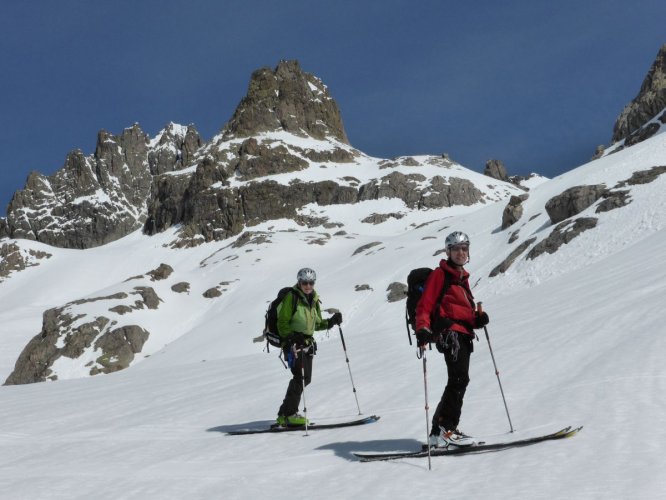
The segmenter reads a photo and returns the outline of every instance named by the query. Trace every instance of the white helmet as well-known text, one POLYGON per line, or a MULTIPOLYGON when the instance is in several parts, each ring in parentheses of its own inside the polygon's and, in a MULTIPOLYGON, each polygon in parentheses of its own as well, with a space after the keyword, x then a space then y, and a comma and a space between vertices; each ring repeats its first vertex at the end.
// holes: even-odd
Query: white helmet
POLYGON ((464 233, 459 231, 455 231, 450 234, 446 237, 445 244, 446 249, 449 250, 453 246, 463 244, 470 245, 469 237, 464 233))
POLYGON ((303 268, 298 271, 297 276, 297 280, 300 282, 305 282, 309 281, 314 282, 316 281, 316 274, 314 270, 310 268, 303 268))

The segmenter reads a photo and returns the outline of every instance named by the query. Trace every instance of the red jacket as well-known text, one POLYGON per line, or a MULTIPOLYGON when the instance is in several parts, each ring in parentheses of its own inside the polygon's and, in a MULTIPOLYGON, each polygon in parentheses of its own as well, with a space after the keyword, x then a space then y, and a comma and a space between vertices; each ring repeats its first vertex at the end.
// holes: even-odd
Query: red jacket
POLYGON ((466 334, 473 335, 472 329, 476 324, 476 320, 473 297, 468 283, 469 273, 463 268, 457 269, 453 267, 445 260, 441 260, 439 266, 429 276, 426 281, 423 293, 417 305, 416 312, 416 330, 423 328, 432 328, 431 324, 432 314, 436 307, 439 307, 439 317, 447 318, 454 322, 450 329, 466 334), (445 273, 449 274, 448 280, 450 284, 439 305, 435 304, 442 290, 445 280, 445 273))

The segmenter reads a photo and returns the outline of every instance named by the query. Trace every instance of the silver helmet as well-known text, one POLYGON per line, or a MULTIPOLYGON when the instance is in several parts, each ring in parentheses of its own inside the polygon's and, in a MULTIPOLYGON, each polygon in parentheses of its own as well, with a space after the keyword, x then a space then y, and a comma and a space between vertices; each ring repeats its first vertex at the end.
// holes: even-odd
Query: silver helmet
POLYGON ((314 282, 316 281, 316 274, 314 270, 310 268, 303 268, 298 271, 297 276, 297 280, 300 282, 305 282, 309 281, 314 282))
POLYGON ((446 249, 449 250, 453 246, 463 244, 470 245, 469 237, 464 233, 460 231, 454 231, 446 237, 445 244, 446 249))

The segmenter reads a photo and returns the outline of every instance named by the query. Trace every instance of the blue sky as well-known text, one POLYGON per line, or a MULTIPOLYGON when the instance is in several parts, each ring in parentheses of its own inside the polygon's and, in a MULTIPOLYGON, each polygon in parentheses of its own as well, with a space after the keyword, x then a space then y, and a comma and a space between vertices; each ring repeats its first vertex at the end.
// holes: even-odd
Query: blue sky
POLYGON ((351 144, 367 153, 379 157, 446 153, 469 168, 482 172, 487 159, 501 158, 511 175, 535 172, 552 177, 588 161, 598 144, 609 144, 615 118, 636 94, 661 45, 666 43, 666 3, 662 0, 491 1, 347 0, 328 1, 208 0, 171 1, 7 0, 0 18, 0 111, 0 216, 4 214, 14 190, 21 189, 30 170, 51 174, 63 166, 66 154, 74 148, 92 154, 99 129, 116 134, 136 122, 153 137, 166 123, 194 124, 207 141, 226 123, 246 91, 251 72, 262 66, 275 67, 280 59, 298 59, 303 69, 320 77, 338 103, 351 144))

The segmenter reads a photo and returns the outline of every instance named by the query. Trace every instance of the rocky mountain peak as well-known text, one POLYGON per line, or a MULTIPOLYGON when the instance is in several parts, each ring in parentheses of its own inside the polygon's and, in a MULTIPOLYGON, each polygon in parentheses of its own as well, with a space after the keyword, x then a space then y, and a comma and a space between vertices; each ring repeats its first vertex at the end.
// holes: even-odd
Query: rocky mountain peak
POLYGON ((196 152, 202 147, 203 142, 195 126, 191 124, 186 127, 171 122, 162 129, 149 143, 148 161, 151 174, 156 175, 181 169, 190 164, 192 161, 196 152))
POLYGON ((282 60, 274 70, 265 67, 255 71, 251 76, 247 94, 240 102, 231 119, 223 129, 225 139, 236 137, 248 137, 262 132, 282 130, 298 135, 307 135, 321 140, 330 135, 342 143, 350 144, 344 129, 338 106, 329 93, 327 88, 319 78, 302 70, 297 60, 282 60))
POLYGON ((627 105, 618 118, 614 127, 612 142, 616 142, 627 138, 641 129, 647 122, 651 120, 666 107, 666 43, 661 48, 656 58, 642 84, 639 94, 627 105))

